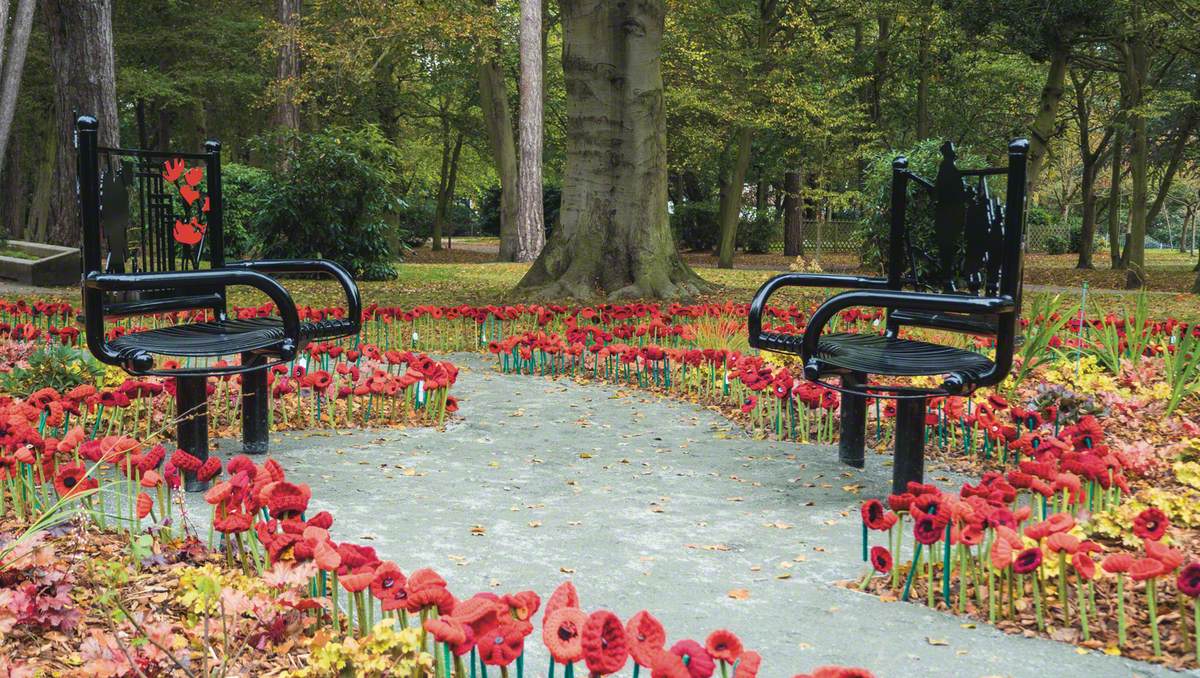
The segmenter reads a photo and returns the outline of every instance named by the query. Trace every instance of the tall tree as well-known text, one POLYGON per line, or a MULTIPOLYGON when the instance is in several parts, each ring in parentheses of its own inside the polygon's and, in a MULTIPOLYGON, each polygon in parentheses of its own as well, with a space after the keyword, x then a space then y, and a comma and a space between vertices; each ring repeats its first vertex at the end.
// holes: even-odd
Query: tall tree
POLYGON ((543 123, 543 61, 542 0, 520 0, 520 20, 519 39, 520 51, 519 170, 519 189, 517 219, 518 246, 515 261, 528 262, 537 258, 545 244, 542 171, 543 123))
POLYGON ((298 82, 301 67, 298 34, 302 8, 302 0, 276 0, 276 18, 281 27, 282 39, 278 48, 276 63, 276 75, 277 99, 273 113, 273 126, 277 129, 296 131, 300 129, 300 108, 298 98, 298 82))
POLYGON ((21 0, 13 21, 11 34, 6 38, 10 1, 0 0, 0 175, 3 172, 8 142, 11 132, 16 106, 33 20, 35 0, 21 0))
POLYGON ((563 67, 566 84, 566 166, 563 179, 560 222, 540 256, 518 286, 527 293, 545 298, 588 298, 604 291, 610 299, 691 297, 707 287, 677 253, 668 222, 666 135, 661 59, 666 0, 643 0, 634 4, 615 0, 561 0, 563 31, 563 67))
POLYGON ((1078 149, 1081 168, 1080 184, 1081 198, 1081 233, 1077 269, 1093 269, 1093 255, 1097 221, 1098 197, 1096 193, 1096 183, 1107 147, 1113 136, 1114 128, 1111 124, 1106 127, 1099 140, 1093 148, 1093 138, 1096 132, 1092 118, 1098 96, 1094 81, 1099 74, 1092 72, 1079 73, 1073 68, 1070 75, 1075 98, 1074 114, 1078 135, 1078 149))
POLYGON ((79 240, 76 191, 77 175, 74 142, 74 113, 91 114, 98 120, 100 145, 117 146, 119 142, 112 21, 112 0, 43 0, 43 12, 48 26, 51 46, 51 62, 55 83, 55 113, 57 134, 56 157, 49 207, 48 240, 55 244, 77 245, 79 240))

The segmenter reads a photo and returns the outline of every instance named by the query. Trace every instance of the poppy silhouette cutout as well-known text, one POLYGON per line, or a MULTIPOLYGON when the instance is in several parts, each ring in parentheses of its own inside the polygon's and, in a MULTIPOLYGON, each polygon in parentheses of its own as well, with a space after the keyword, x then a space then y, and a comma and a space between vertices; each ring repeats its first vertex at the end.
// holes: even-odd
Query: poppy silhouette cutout
POLYGON ((201 241, 206 230, 206 225, 200 224, 194 216, 189 222, 183 222, 176 219, 173 234, 176 241, 182 244, 192 246, 198 245, 201 241))

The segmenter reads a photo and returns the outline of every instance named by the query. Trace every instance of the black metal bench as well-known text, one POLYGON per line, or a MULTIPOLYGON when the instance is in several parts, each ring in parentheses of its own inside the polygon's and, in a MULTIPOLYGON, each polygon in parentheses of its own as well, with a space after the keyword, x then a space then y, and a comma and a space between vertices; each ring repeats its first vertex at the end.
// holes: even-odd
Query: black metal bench
POLYGON ((1020 138, 1008 144, 1008 167, 959 170, 952 144, 946 142, 936 181, 930 182, 910 171, 904 156, 893 161, 887 278, 789 273, 773 277, 758 290, 749 312, 749 343, 757 348, 802 356, 804 377, 842 392, 839 456, 844 463, 860 468, 864 465, 866 406, 869 397, 897 398, 893 491, 903 492, 908 482, 923 480, 926 407, 929 397, 969 394, 977 388, 999 384, 1010 371, 1016 340, 1022 288, 1022 263, 1028 142, 1020 138), (858 288, 830 298, 811 315, 802 336, 763 332, 761 319, 769 297, 779 288, 789 286, 858 288), (970 350, 899 337, 899 330, 907 325, 995 338, 995 353, 992 359, 970 350), (827 323, 844 309, 863 306, 887 309, 886 331, 881 335, 850 333, 821 334, 827 323), (907 221, 910 182, 930 199, 933 212, 932 252, 925 252, 907 221), (926 389, 903 384, 870 383, 870 374, 894 377, 943 376, 940 386, 926 389), (1004 204, 990 195, 987 176, 1006 175, 1004 204), (839 378, 840 385, 824 381, 830 375, 839 378))
MULTIPOLYGON (((341 266, 329 260, 273 260, 226 262, 224 254, 220 143, 208 140, 202 153, 179 153, 98 147, 96 119, 84 115, 76 121, 78 184, 83 236, 83 309, 88 349, 103 363, 120 366, 132 374, 169 376, 176 379, 178 446, 203 460, 208 456, 208 438, 206 378, 242 374, 243 444, 245 453, 264 454, 268 449, 269 367, 294 359, 308 342, 358 335, 361 325, 361 299, 353 277, 341 266), (269 274, 314 273, 334 277, 344 290, 348 310, 344 318, 302 323, 290 294, 269 274), (124 334, 109 341, 104 328, 107 317, 203 310, 210 319, 124 334), (227 317, 227 286, 251 286, 268 295, 280 317, 241 319, 227 317), (215 359, 237 354, 241 359, 237 365, 215 359), (165 356, 182 359, 168 363, 159 359, 165 356)), ((206 484, 187 474, 188 490, 203 490, 206 484)))

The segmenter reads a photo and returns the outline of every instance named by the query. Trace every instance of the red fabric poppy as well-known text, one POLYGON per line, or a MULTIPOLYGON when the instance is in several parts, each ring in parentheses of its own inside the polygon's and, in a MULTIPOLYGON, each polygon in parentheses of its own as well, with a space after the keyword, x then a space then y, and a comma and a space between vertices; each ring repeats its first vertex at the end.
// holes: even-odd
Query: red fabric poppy
POLYGON ((1078 575, 1085 580, 1090 580, 1094 579, 1096 571, 1096 565, 1091 556, 1084 552, 1077 552, 1072 557, 1071 561, 1073 567, 1078 575))
POLYGON ((740 639, 731 631, 720 629, 712 632, 706 639, 705 648, 712 658, 731 664, 737 661, 744 649, 740 639))
POLYGON ((400 568, 393 563, 389 561, 380 564, 376 569, 374 578, 370 585, 371 595, 385 604, 395 601, 397 592, 403 591, 406 583, 406 579, 400 568))
POLYGON ((1129 572, 1135 560, 1135 559, 1130 553, 1115 553, 1106 557, 1101 564, 1102 569, 1111 574, 1121 574, 1129 572))
POLYGON ((364 565, 350 573, 344 574, 340 574, 338 578, 339 583, 348 591, 352 593, 356 593, 366 590, 374 580, 375 576, 375 568, 369 565, 364 565))
POLYGON ((482 638, 490 634, 501 621, 505 611, 503 604, 489 594, 480 593, 470 598, 456 603, 452 610, 451 615, 472 627, 475 637, 482 638))
POLYGON ((691 678, 687 665, 685 665, 681 657, 670 652, 664 651, 660 651, 654 656, 650 666, 651 670, 651 678, 691 678))
POLYGON ((503 596, 502 601, 509 609, 515 618, 527 621, 536 613, 540 606, 540 597, 533 591, 522 591, 514 594, 507 594, 503 596))
POLYGON ((628 646, 624 628, 617 616, 611 612, 604 610, 599 610, 590 614, 581 632, 581 641, 585 663, 592 674, 601 676, 616 673, 622 669, 628 658, 628 646))
POLYGON ((313 559, 318 568, 323 571, 335 571, 341 566, 341 557, 338 551, 327 541, 319 541, 313 547, 313 559))
POLYGON ((1073 535, 1063 532, 1051 534, 1045 543, 1051 553, 1056 553, 1063 552, 1067 554, 1075 554, 1079 547, 1080 540, 1073 535))
POLYGON ((139 492, 136 499, 136 509, 138 519, 145 519, 150 513, 154 505, 154 499, 144 492, 139 492))
POLYGON ((1129 570, 1130 577, 1135 581, 1144 581, 1164 574, 1164 567, 1162 563, 1155 559, 1147 557, 1135 560, 1132 564, 1129 570))
POLYGON ((758 652, 752 651, 744 651, 738 661, 732 678, 756 678, 761 664, 762 659, 758 652))
POLYGON ((1168 518, 1163 511, 1155 507, 1148 507, 1139 513, 1135 518, 1133 528, 1134 534, 1141 539, 1157 541, 1163 538, 1170 524, 1168 518))
POLYGON ((465 642, 470 631, 470 627, 450 616, 425 620, 422 627, 433 636, 437 642, 456 646, 465 642))
POLYGON ((580 633, 587 622, 587 616, 580 608, 562 606, 552 613, 547 614, 544 620, 542 634, 543 642, 555 661, 562 664, 571 664, 583 658, 582 638, 580 633))
POLYGON ((59 467, 54 479, 54 487, 60 498, 64 499, 97 488, 99 484, 95 480, 87 477, 87 471, 81 464, 67 464, 59 467))
POLYGON ((684 659, 690 678, 709 678, 715 670, 715 663, 704 647, 695 641, 686 639, 677 642, 670 648, 670 652, 684 659))
POLYGON ((548 600, 545 607, 545 616, 549 616, 553 612, 561 607, 580 607, 578 595, 574 585, 569 581, 565 581, 557 587, 548 600))
POLYGON ((511 619, 502 623, 486 635, 477 638, 477 648, 481 659, 484 664, 495 666, 507 666, 523 653, 524 638, 532 632, 532 626, 526 621, 511 619))
POLYGON ((1145 544, 1145 551, 1148 556, 1157 560, 1164 565, 1164 574, 1171 572, 1183 564, 1186 557, 1184 553, 1180 550, 1171 548, 1157 541, 1147 541, 1145 544))
POLYGON ((924 513, 914 507, 913 515, 914 519, 914 525, 913 530, 916 541, 927 546, 934 544, 945 536, 946 519, 935 514, 924 513))
POLYGON ((311 493, 301 486, 285 481, 271 483, 270 490, 265 490, 268 510, 272 518, 279 518, 301 514, 306 510, 311 493))
POLYGON ((644 667, 651 667, 655 656, 664 650, 666 635, 663 625, 647 611, 643 610, 634 615, 626 624, 626 634, 630 653, 635 663, 644 667))
POLYGON ((201 481, 206 481, 211 479, 220 474, 222 467, 220 459, 216 457, 208 457, 200 466, 195 473, 197 479, 201 481))
POLYGON ((1018 554, 1013 564, 1014 571, 1018 574, 1027 574, 1036 570, 1043 560, 1043 554, 1040 548, 1032 547, 1023 550, 1018 554))
POLYGON ((1194 562, 1189 564, 1181 570, 1177 578, 1177 587, 1181 593, 1193 598, 1200 596, 1200 562, 1194 562))
POLYGON ((179 449, 172 454, 170 461, 178 468, 183 471, 193 473, 197 472, 203 464, 201 460, 186 451, 179 449))
POLYGON ((890 551, 886 548, 882 546, 873 546, 870 551, 870 561, 875 571, 881 574, 886 574, 891 571, 893 564, 893 560, 890 551))

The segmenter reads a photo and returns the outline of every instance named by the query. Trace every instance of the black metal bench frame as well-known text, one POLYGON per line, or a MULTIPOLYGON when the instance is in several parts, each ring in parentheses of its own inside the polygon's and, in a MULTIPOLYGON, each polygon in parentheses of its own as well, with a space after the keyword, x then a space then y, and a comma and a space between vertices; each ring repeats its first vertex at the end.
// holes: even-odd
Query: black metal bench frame
POLYGON ((1022 292, 1027 140, 1018 139, 1008 144, 1008 167, 959 170, 952 144, 942 145, 943 158, 935 181, 931 182, 910 171, 903 155, 893 161, 887 278, 793 273, 773 277, 756 292, 748 317, 749 343, 757 348, 802 356, 804 377, 842 393, 839 457, 842 462, 858 468, 864 467, 866 408, 869 397, 897 399, 893 492, 904 492, 908 482, 924 480, 925 414, 929 397, 969 394, 978 388, 1000 384, 1010 371, 1016 343, 1022 292), (762 317, 771 294, 786 286, 855 288, 830 298, 814 312, 801 336, 762 331, 762 317), (957 348, 899 338, 899 331, 907 325, 995 338, 994 359, 957 348), (829 321, 846 308, 866 306, 887 309, 884 335, 821 334, 829 321), (934 256, 917 249, 907 222, 910 183, 930 197, 934 210, 934 256), (870 383, 870 374, 889 376, 945 376, 939 388, 870 383), (990 196, 987 176, 1004 175, 1007 180, 1004 204, 990 196), (825 381, 826 376, 838 377, 840 385, 825 381), (969 185, 967 179, 976 178, 976 186, 969 185))
MULTIPOLYGON (((358 287, 348 270, 330 260, 269 260, 226 262, 224 253, 220 144, 210 139, 199 154, 99 147, 97 120, 83 115, 75 122, 83 249, 82 299, 87 345, 94 357, 136 375, 155 375, 176 378, 177 445, 202 460, 208 457, 207 377, 242 374, 243 448, 247 454, 264 454, 268 451, 270 397, 267 371, 274 365, 293 360, 310 340, 356 336, 361 329, 362 305, 358 287), (345 318, 302 323, 290 294, 271 274, 319 274, 335 278, 346 296, 345 318), (187 208, 161 176, 164 161, 202 162, 209 209, 187 208), (105 318, 197 310, 207 311, 214 320, 183 324, 123 335, 110 341, 105 333, 105 318), (280 318, 236 320, 227 316, 227 286, 253 286, 272 300, 280 318), (198 244, 186 245, 171 233, 180 210, 194 214, 206 227, 198 244), (157 357, 213 358, 240 354, 240 365, 156 366, 157 357), (208 268, 201 267, 207 253, 208 268)), ((208 484, 185 473, 186 489, 202 491, 208 484)))

